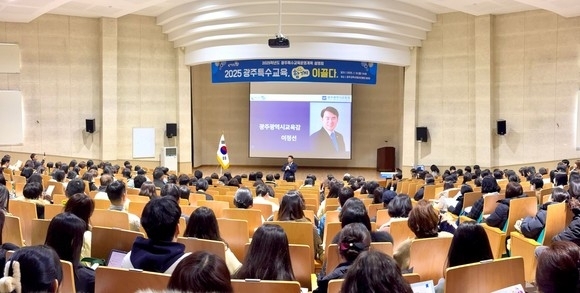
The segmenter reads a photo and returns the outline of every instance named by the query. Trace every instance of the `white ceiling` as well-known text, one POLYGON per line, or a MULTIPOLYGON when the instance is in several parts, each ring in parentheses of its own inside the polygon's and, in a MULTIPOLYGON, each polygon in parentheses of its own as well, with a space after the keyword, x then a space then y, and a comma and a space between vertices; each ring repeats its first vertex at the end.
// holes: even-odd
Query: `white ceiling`
POLYGON ((420 46, 431 26, 437 19, 436 14, 458 11, 474 15, 501 14, 538 9, 545 9, 566 17, 580 16, 580 0, 356 0, 281 0, 283 34, 291 40, 291 49, 273 50, 266 46, 266 39, 273 37, 278 32, 279 20, 279 0, 0 0, 0 22, 29 22, 46 13, 98 18, 103 17, 117 18, 130 14, 153 16, 176 47, 186 48, 186 64, 193 64, 222 60, 270 58, 319 58, 345 60, 352 59, 353 55, 362 60, 400 65, 407 65, 409 61, 409 47, 420 46))
MULTIPOLYGON (((0 21, 7 22, 29 22, 43 14, 48 13, 88 17, 108 17, 117 18, 129 14, 135 14, 151 16, 157 16, 170 9, 182 4, 190 2, 200 2, 195 0, 0 0, 0 21)), ((537 9, 542 9, 551 11, 565 17, 580 16, 580 1, 576 0, 400 0, 402 2, 417 6, 437 14, 458 11, 474 15, 497 14, 502 14, 537 9)), ((239 0, 244 4, 261 2, 249 0, 239 0)), ((218 4, 222 1, 212 1, 218 4)), ((284 0, 282 3, 291 1, 284 0)), ((379 2, 381 0, 373 0, 379 2)))

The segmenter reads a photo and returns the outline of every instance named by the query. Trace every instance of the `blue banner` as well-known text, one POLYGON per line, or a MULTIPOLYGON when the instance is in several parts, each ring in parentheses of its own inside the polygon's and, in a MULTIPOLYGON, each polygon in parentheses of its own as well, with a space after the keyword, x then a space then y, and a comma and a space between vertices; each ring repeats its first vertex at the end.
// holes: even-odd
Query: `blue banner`
POLYGON ((319 82, 342 83, 376 84, 377 64, 370 62, 327 60, 295 59, 270 59, 266 60, 253 60, 231 61, 216 62, 212 63, 212 83, 243 82, 319 82))

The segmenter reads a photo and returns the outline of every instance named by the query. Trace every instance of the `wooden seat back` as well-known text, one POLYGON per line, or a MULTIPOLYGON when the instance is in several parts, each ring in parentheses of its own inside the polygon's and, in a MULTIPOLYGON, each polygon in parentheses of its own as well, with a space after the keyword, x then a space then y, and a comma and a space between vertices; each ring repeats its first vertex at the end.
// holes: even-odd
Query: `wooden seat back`
POLYGON ((93 199, 93 200, 95 204, 95 210, 108 210, 111 205, 111 202, 107 199, 93 199))
POLYGON ((439 280, 443 275, 444 270, 450 245, 451 245, 452 237, 435 237, 437 238, 414 239, 411 244, 410 251, 410 257, 409 266, 413 268, 413 273, 418 273, 420 276, 422 281, 433 280, 439 280))
POLYGON ((325 228, 323 240, 323 246, 325 250, 326 250, 328 246, 329 246, 336 235, 339 234, 342 228, 342 224, 339 222, 326 222, 325 224, 325 228))
POLYGON ((45 219, 49 220, 53 218, 64 211, 64 205, 55 203, 56 204, 45 205, 44 210, 44 219, 45 219))
POLYGON ((60 204, 64 205, 68 199, 64 194, 57 194, 53 193, 52 195, 53 203, 56 204, 60 204))
POLYGON ((185 251, 193 253, 199 251, 205 251, 210 252, 216 255, 225 261, 225 253, 226 247, 223 241, 216 241, 196 238, 186 237, 178 237, 177 242, 185 245, 185 251))
POLYGON ((502 230, 508 235, 513 231, 515 231, 514 225, 517 220, 524 218, 528 216, 535 216, 537 212, 537 200, 535 196, 533 197, 528 197, 512 199, 510 203, 508 218, 506 224, 507 226, 502 230))
POLYGON ((543 241, 539 242, 543 245, 548 246, 552 243, 552 238, 562 231, 566 228, 566 203, 550 204, 547 209, 546 220, 545 226, 542 239, 537 239, 543 241))
POLYGON ((386 209, 383 205, 383 203, 380 203, 376 204, 370 204, 368 208, 368 212, 369 218, 376 218, 377 216, 377 211, 380 210, 386 209))
POLYGON ((212 209, 212 210, 216 216, 216 218, 220 218, 223 217, 223 210, 230 207, 228 202, 217 201, 215 200, 213 201, 197 201, 197 206, 199 207, 203 206, 212 209))
POLYGON ((258 227, 262 225, 262 214, 259 210, 251 209, 227 208, 223 210, 223 217, 226 218, 231 219, 246 220, 248 223, 248 234, 251 239, 255 231, 258 227))
POLYGON ((137 217, 141 217, 143 210, 145 206, 148 202, 140 201, 132 201, 129 203, 128 212, 130 213, 139 216, 137 217))
MULTIPOLYGON (((424 188, 424 194, 423 199, 428 200, 435 199, 436 192, 435 194, 436 186, 434 185, 425 185, 424 188)), ((410 193, 410 196, 412 196, 415 194, 411 195, 410 193)))
POLYGON ((482 198, 483 194, 481 192, 477 192, 473 191, 475 192, 469 192, 464 194, 463 197, 464 197, 463 202, 463 207, 461 212, 463 213, 463 212, 466 207, 470 207, 474 205, 475 202, 481 198, 482 198))
POLYGON ((420 282, 421 280, 421 278, 419 274, 415 273, 409 273, 407 274, 403 274, 403 278, 410 284, 420 282))
POLYGON ((241 261, 243 261, 245 254, 245 245, 249 243, 248 226, 248 222, 245 220, 239 220, 231 219, 219 218, 217 219, 220 232, 220 236, 222 237, 236 257, 241 261))
POLYGON ((130 230, 129 217, 128 213, 119 211, 109 210, 101 210, 95 209, 91 217, 90 221, 93 226, 98 226, 116 228, 130 230))
POLYGON ((76 293, 75 281, 74 277, 73 266, 71 262, 67 261, 60 260, 63 276, 59 289, 60 292, 67 292, 76 293))
POLYGON ((523 259, 520 257, 512 257, 508 258, 504 258, 491 261, 485 261, 477 263, 448 268, 446 271, 445 293, 465 293, 468 287, 470 293, 487 293, 511 286, 521 284, 525 288, 523 259))
POLYGON ((95 271, 95 293, 135 292, 142 289, 161 290, 165 290, 169 281, 170 275, 166 274, 157 273, 138 270, 132 270, 100 266, 95 271))
POLYGON ((23 239, 21 223, 20 218, 15 216, 6 215, 4 225, 2 232, 2 239, 4 243, 11 243, 20 247, 24 246, 23 239))
POLYGON ((91 246, 91 257, 102 259, 107 259, 112 249, 115 249, 123 251, 130 251, 135 240, 139 236, 144 237, 144 233, 115 228, 94 226, 92 229, 91 246))
POLYGON ((329 293, 339 293, 341 292, 341 288, 344 281, 344 279, 333 279, 335 280, 330 280, 328 284, 327 291, 329 293))
POLYGON ((288 293, 294 293, 301 292, 301 286, 299 282, 295 281, 278 281, 256 280, 251 279, 244 280, 232 279, 231 282, 233 289, 233 293, 250 293, 265 292, 288 293))
POLYGON ((391 219, 387 209, 380 209, 376 211, 376 223, 377 227, 381 227, 383 224, 387 223, 391 219))
POLYGON ((278 225, 282 227, 287 235, 289 244, 300 244, 307 245, 313 248, 314 244, 313 233, 313 227, 312 223, 308 222, 282 221, 274 221, 267 223, 278 225))
POLYGON ((401 243, 407 239, 411 238, 415 238, 415 235, 408 226, 408 220, 406 219, 402 220, 392 221, 390 225, 390 233, 393 238, 394 244, 394 249, 396 250, 401 243))
POLYGON ((483 215, 487 215, 492 213, 498 205, 497 201, 498 201, 505 198, 505 194, 491 194, 493 195, 488 195, 484 197, 483 215))
POLYGON ((33 219, 32 222, 32 232, 31 245, 43 245, 45 242, 47 234, 47 231, 50 224, 51 220, 45 219, 33 219))
POLYGON ((52 194, 65 194, 65 191, 62 183, 61 182, 49 181, 46 183, 49 185, 44 187, 47 188, 49 187, 47 186, 54 186, 54 188, 52 192, 52 194))
POLYGON ((272 209, 272 205, 268 204, 253 203, 252 209, 255 209, 260 211, 264 219, 268 219, 273 213, 272 209))
POLYGON ((37 209, 35 203, 18 200, 11 200, 9 206, 9 212, 13 215, 19 217, 21 222, 22 234, 27 245, 30 245, 32 238, 32 220, 37 218, 37 209))

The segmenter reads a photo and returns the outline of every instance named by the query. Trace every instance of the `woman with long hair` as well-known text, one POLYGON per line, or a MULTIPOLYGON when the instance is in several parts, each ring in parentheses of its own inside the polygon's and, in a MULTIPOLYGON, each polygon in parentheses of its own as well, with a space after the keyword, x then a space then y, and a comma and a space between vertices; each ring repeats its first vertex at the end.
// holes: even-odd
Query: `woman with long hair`
POLYGON ((51 221, 48 228, 45 244, 49 246, 55 250, 61 260, 72 262, 76 291, 79 292, 94 292, 95 286, 95 272, 91 269, 81 264, 80 259, 83 242, 83 235, 86 230, 87 225, 83 220, 71 213, 61 213, 54 217, 51 221))
POLYGON ((87 257, 91 257, 91 244, 92 234, 90 224, 90 218, 94 212, 95 206, 94 201, 84 193, 78 193, 71 196, 67 201, 64 207, 64 212, 68 212, 73 214, 80 218, 85 222, 86 226, 85 231, 83 235, 83 243, 81 253, 81 259, 87 257))
POLYGON ((254 234, 243 264, 237 272, 231 277, 234 279, 255 279, 285 281, 294 281, 295 279, 290 258, 289 245, 287 235, 279 225, 265 224, 258 228, 254 234))
MULTIPOLYGON (((295 190, 290 190, 284 195, 280 204, 277 219, 277 221, 284 221, 307 222, 314 223, 311 219, 306 218, 304 214, 304 209, 305 205, 300 192, 295 190)), ((318 233, 315 225, 313 223, 313 240, 314 238, 313 249, 314 257, 319 260, 323 258, 323 254, 322 241, 318 233)))
POLYGON ((190 217, 184 233, 184 237, 189 237, 224 242, 226 246, 225 257, 225 261, 230 274, 235 273, 242 265, 226 243, 220 235, 220 231, 216 217, 214 213, 210 208, 204 207, 199 207, 194 211, 193 211, 190 217))
MULTIPOLYGON (((483 227, 472 220, 461 224, 456 230, 449 249, 447 259, 447 268, 478 262, 485 260, 493 259, 493 256, 487 235, 483 227)), ((435 289, 436 293, 440 293, 444 292, 444 284, 445 280, 441 278, 435 289)))

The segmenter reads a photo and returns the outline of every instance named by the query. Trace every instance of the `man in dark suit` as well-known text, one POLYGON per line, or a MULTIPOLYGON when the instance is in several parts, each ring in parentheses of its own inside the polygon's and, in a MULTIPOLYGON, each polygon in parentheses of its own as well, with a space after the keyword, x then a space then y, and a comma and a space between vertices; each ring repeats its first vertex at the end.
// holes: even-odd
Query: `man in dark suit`
POLYGON ((328 155, 344 153, 345 151, 345 145, 343 135, 334 130, 338 123, 339 114, 336 108, 330 106, 325 108, 321 112, 322 124, 322 128, 318 131, 310 135, 310 140, 312 149, 319 153, 330 154, 328 155))
POLYGON ((294 182, 295 180, 295 174, 297 170, 297 164, 293 162, 293 158, 294 159, 292 155, 289 155, 287 161, 283 166, 281 170, 284 172, 283 179, 289 182, 294 182))

